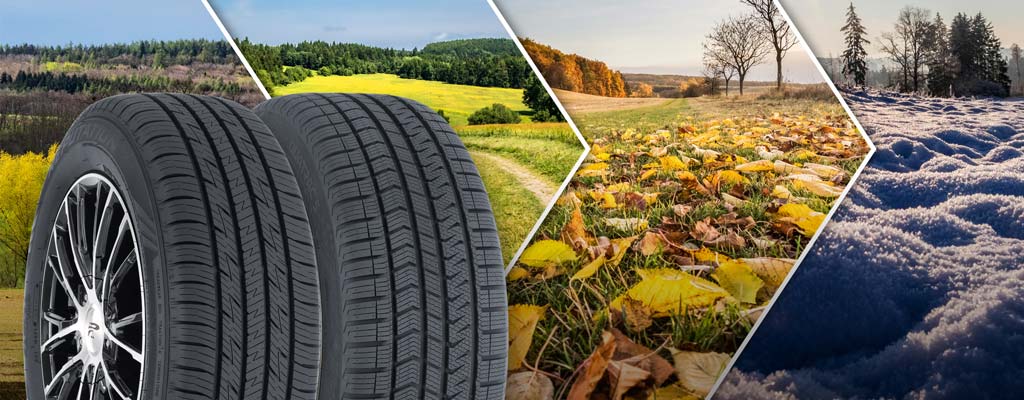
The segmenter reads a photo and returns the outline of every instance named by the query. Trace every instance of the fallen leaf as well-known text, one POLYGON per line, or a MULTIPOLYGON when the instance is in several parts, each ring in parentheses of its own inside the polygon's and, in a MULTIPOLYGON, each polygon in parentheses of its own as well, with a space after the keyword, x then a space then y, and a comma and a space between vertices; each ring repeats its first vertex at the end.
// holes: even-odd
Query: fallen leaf
POLYGON ((649 348, 645 346, 635 343, 620 331, 612 327, 611 331, 615 338, 616 342, 616 348, 613 359, 624 361, 649 372, 654 380, 655 386, 660 386, 672 376, 674 372, 672 365, 665 359, 649 348))
POLYGON ((836 198, 842 194, 843 188, 834 186, 830 184, 820 180, 796 179, 792 181, 794 188, 804 190, 820 197, 829 198, 836 198))
POLYGON ((662 169, 666 171, 684 170, 688 169, 688 164, 692 161, 687 157, 685 162, 678 157, 670 155, 658 158, 662 169))
POLYGON ((505 400, 550 400, 554 398, 554 387, 550 379, 546 375, 530 371, 524 371, 509 375, 507 379, 505 395, 505 400))
POLYGON ((519 262, 528 266, 539 268, 547 268, 553 266, 557 266, 566 262, 575 261, 577 258, 576 252, 568 245, 563 242, 554 240, 541 240, 532 244, 526 248, 520 257, 519 262))
POLYGON ((637 249, 643 256, 650 256, 661 252, 664 247, 664 243, 661 235, 654 232, 646 232, 641 240, 637 244, 637 249))
POLYGON ((824 221, 826 215, 822 213, 814 211, 807 206, 802 204, 792 203, 787 203, 780 207, 777 214, 783 217, 791 218, 796 226, 800 228, 801 232, 805 236, 812 237, 824 221))
POLYGON ((640 182, 648 179, 657 174, 658 170, 656 169, 650 169, 642 172, 639 178, 640 182))
POLYGON ((646 219, 636 218, 605 218, 606 225, 622 231, 630 231, 637 232, 645 230, 648 228, 648 223, 646 219))
POLYGON ((574 274, 569 280, 580 280, 588 278, 594 275, 598 271, 600 267, 604 265, 606 261, 606 255, 602 255, 597 258, 593 260, 588 263, 574 274))
POLYGON ((649 395, 648 400, 702 400, 704 397, 695 395, 685 388, 679 382, 659 388, 649 395))
POLYGON ((673 357, 677 376, 681 384, 692 391, 701 398, 708 394, 721 373, 727 365, 731 357, 727 354, 712 352, 705 353, 673 350, 673 357))
POLYGON ((592 163, 581 167, 577 172, 577 176, 582 177, 586 177, 605 176, 609 174, 608 168, 609 164, 605 162, 599 162, 595 163, 592 163))
POLYGON ((622 399, 623 395, 637 385, 646 380, 650 377, 650 373, 642 369, 621 361, 611 361, 607 368, 607 372, 612 389, 612 400, 618 400, 622 399))
POLYGON ((589 399, 594 390, 603 377, 615 351, 616 342, 612 333, 605 331, 602 335, 602 342, 587 359, 583 361, 579 368, 580 372, 579 376, 573 384, 567 398, 573 400, 585 400, 589 399))
POLYGON ((692 206, 687 205, 675 204, 672 208, 674 214, 678 217, 684 217, 692 211, 692 206))
POLYGON ((769 160, 759 160, 742 164, 735 167, 736 171, 747 172, 754 172, 773 171, 774 169, 773 162, 769 160))
POLYGON ((737 260, 749 266, 753 273, 763 280, 766 286, 773 292, 780 286, 789 273, 795 263, 793 259, 763 257, 759 258, 746 258, 737 260))
POLYGON ((757 292, 764 286, 764 282, 757 276, 754 273, 749 266, 740 261, 723 262, 712 274, 712 276, 722 288, 729 292, 734 298, 744 303, 755 303, 757 292))
POLYGON ((526 305, 513 305, 509 307, 509 333, 508 370, 513 371, 520 368, 528 353, 531 345, 535 329, 539 321, 543 319, 547 308, 546 306, 526 305))
POLYGON ((632 331, 640 332, 645 330, 653 324, 652 317, 654 312, 641 301, 626 297, 623 301, 623 308, 615 311, 621 311, 623 323, 632 331))
POLYGON ((708 307, 717 299, 725 296, 729 293, 714 283, 682 271, 665 268, 639 269, 635 271, 640 275, 641 280, 624 294, 615 299, 609 304, 609 308, 621 308, 626 297, 641 301, 655 312, 655 316, 665 316, 682 314, 688 307, 708 307))
POLYGON ((732 185, 738 185, 745 184, 749 183, 749 180, 741 175, 735 170, 722 170, 718 171, 715 177, 719 183, 722 182, 728 183, 732 185))
POLYGON ((632 237, 620 238, 611 240, 610 253, 610 257, 607 264, 612 267, 618 266, 625 254, 627 249, 631 247, 632 243, 636 240, 637 236, 630 236, 632 237))
POLYGON ((561 232, 561 241, 570 243, 574 249, 578 251, 587 247, 592 238, 586 230, 583 219, 582 212, 578 206, 573 209, 569 221, 563 228, 561 232))
POLYGON ((509 282, 518 281, 516 280, 524 279, 530 276, 530 273, 525 269, 521 267, 513 267, 509 272, 506 277, 509 282))

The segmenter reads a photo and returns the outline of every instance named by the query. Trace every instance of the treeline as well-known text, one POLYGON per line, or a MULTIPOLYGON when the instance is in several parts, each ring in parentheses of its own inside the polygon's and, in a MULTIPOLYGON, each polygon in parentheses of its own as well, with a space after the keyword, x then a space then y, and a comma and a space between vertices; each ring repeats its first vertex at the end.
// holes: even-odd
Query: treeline
POLYGON ((107 96, 120 93, 164 91, 190 93, 208 93, 212 92, 228 95, 236 95, 242 93, 242 87, 236 82, 213 79, 205 79, 197 82, 156 75, 124 75, 100 78, 90 77, 85 74, 74 74, 47 72, 36 73, 21 71, 12 76, 4 72, 0 73, 0 89, 8 89, 20 92, 39 90, 46 91, 59 91, 71 94, 82 93, 99 96, 107 96))
POLYGON ((126 65, 132 67, 138 67, 142 65, 168 66, 173 65, 190 65, 195 62, 224 64, 236 62, 237 58, 228 42, 221 40, 192 39, 165 41, 149 40, 124 43, 89 45, 76 44, 60 46, 44 46, 28 44, 12 45, 0 45, 0 56, 17 55, 29 55, 42 62, 51 61, 80 63, 87 68, 93 68, 100 65, 126 65))
POLYGON ((512 40, 483 38, 456 40, 429 44, 422 49, 411 50, 376 47, 351 43, 332 43, 321 41, 308 41, 295 44, 268 45, 253 43, 247 39, 239 41, 240 48, 261 80, 267 86, 280 86, 304 79, 314 72, 324 76, 384 73, 397 75, 403 78, 417 79, 476 86, 510 88, 523 88, 532 71, 512 40))
MULTIPOLYGON (((1005 97, 1010 94, 1011 85, 1007 62, 1003 55, 1001 41, 996 35, 993 25, 980 12, 973 17, 962 13, 957 14, 948 26, 940 15, 922 8, 909 6, 900 10, 891 32, 882 33, 880 40, 881 49, 896 68, 889 75, 887 86, 903 92, 919 93, 942 97, 979 95, 1005 97)), ((841 57, 842 73, 846 80, 857 85, 865 85, 872 78, 866 62, 867 53, 863 46, 870 43, 867 37, 867 31, 851 3, 847 11, 847 21, 841 30, 845 35, 846 49, 841 57)))
POLYGON ((573 54, 564 53, 547 45, 541 44, 530 39, 522 38, 521 42, 550 85, 555 88, 576 92, 609 97, 624 97, 631 95, 643 97, 649 96, 653 93, 647 90, 631 94, 620 72, 612 70, 603 62, 589 59, 573 54))

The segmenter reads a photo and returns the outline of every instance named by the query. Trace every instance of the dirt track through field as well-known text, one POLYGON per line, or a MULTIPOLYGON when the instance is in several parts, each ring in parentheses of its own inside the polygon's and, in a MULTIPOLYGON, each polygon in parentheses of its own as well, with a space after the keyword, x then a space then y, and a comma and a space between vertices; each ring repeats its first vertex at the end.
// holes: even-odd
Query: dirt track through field
POLYGON ((542 205, 547 205, 557 191, 557 186, 552 184, 545 178, 524 167, 515 161, 495 154, 479 151, 471 151, 470 153, 473 158, 483 158, 499 166, 506 172, 514 177, 522 186, 533 194, 542 205))

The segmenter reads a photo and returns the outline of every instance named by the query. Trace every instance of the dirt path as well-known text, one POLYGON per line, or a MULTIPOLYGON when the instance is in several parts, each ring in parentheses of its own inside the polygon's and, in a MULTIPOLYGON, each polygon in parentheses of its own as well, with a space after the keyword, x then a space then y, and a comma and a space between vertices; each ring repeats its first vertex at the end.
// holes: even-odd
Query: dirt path
POLYGON ((515 161, 495 154, 479 151, 470 151, 472 158, 483 158, 499 166, 506 172, 513 176, 522 186, 533 194, 541 204, 546 205, 552 198, 557 190, 557 186, 552 184, 545 178, 524 167, 515 161))

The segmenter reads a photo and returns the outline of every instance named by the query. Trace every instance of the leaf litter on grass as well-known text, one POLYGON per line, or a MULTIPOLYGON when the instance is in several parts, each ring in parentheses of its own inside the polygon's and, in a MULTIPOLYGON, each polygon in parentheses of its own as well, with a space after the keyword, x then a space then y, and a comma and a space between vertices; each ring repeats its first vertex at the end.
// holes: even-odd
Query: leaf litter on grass
POLYGON ((812 116, 781 113, 765 116, 717 119, 685 118, 678 127, 647 132, 625 128, 594 139, 589 156, 532 243, 509 274, 513 305, 513 321, 524 310, 542 306, 544 318, 535 320, 531 329, 512 332, 510 339, 518 354, 510 361, 511 373, 523 373, 522 359, 536 359, 535 372, 554 382, 553 396, 573 398, 699 398, 705 396, 752 325, 785 279, 809 238, 815 234, 868 148, 849 118, 839 112, 816 112, 812 116), (522 335, 535 336, 534 345, 522 335))

